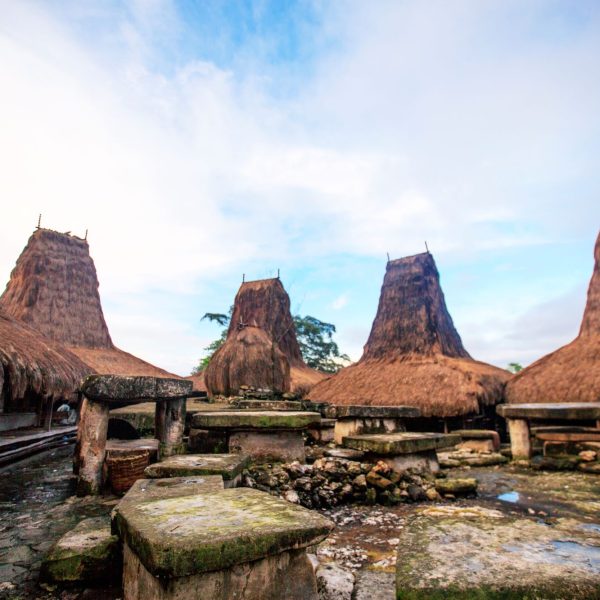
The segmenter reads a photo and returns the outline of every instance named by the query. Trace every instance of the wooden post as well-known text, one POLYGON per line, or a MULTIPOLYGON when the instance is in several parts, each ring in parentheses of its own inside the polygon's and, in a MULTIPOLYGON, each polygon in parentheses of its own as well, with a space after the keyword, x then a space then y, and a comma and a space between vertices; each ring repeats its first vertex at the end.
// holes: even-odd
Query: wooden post
POLYGON ((512 456, 513 460, 522 459, 529 459, 532 453, 529 426, 527 421, 523 419, 506 419, 507 421, 511 447, 512 456))
POLYGON ((109 407, 107 403, 95 401, 84 398, 81 410, 80 421, 78 427, 78 445, 76 449, 78 454, 75 463, 78 472, 77 495, 81 496, 91 494, 98 494, 102 486, 102 470, 104 462, 109 414, 109 407))
POLYGON ((186 413, 186 398, 176 398, 178 399, 161 400, 156 402, 155 423, 155 436, 159 441, 159 459, 177 454, 181 454, 185 452, 183 441, 186 413))

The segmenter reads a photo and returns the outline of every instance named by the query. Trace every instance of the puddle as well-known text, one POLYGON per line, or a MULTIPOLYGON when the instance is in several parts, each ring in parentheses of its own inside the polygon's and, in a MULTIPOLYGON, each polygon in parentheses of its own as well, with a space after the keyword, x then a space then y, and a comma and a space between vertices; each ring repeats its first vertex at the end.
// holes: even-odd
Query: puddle
POLYGON ((596 524, 586 523, 588 524, 581 524, 580 527, 586 530, 588 530, 596 532, 600 532, 600 525, 596 524))
POLYGON ((497 497, 498 500, 511 503, 516 503, 518 502, 520 498, 520 494, 518 492, 514 491, 510 491, 499 495, 497 497))

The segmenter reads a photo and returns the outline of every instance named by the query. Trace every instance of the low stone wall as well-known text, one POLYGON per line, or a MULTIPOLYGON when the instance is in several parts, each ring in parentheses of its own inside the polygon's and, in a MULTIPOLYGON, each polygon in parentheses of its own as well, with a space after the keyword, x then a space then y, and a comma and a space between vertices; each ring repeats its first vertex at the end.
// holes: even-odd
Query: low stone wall
POLYGON ((392 471, 389 466, 381 461, 375 464, 334 458, 320 458, 311 465, 303 465, 297 462, 274 466, 268 465, 254 466, 243 472, 242 485, 252 487, 278 495, 289 501, 310 508, 327 508, 348 503, 378 503, 388 505, 425 501, 438 501, 445 497, 473 494, 476 488, 476 482, 467 490, 460 488, 454 494, 440 484, 441 496, 436 489, 437 482, 444 481, 444 476, 437 479, 430 473, 408 470, 401 473, 392 471))

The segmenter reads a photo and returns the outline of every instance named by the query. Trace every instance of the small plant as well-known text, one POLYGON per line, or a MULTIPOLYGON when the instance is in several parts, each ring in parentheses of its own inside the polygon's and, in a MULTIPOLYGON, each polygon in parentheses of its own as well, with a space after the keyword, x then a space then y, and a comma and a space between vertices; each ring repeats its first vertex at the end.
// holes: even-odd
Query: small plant
POLYGON ((512 362, 508 364, 508 369, 510 372, 515 374, 521 371, 523 368, 521 364, 515 362, 512 362))

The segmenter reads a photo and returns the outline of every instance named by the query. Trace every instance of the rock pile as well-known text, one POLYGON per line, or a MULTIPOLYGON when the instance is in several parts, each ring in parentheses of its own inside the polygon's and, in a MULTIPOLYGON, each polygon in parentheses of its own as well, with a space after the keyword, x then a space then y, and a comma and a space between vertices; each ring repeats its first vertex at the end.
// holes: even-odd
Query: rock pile
MULTIPOLYGON (((423 501, 437 501, 442 499, 436 488, 436 478, 430 473, 420 472, 410 469, 403 472, 393 471, 388 465, 381 461, 375 464, 343 459, 325 457, 317 459, 311 466, 297 462, 281 465, 267 465, 253 466, 243 474, 243 485, 256 488, 280 496, 289 501, 310 508, 327 508, 349 503, 358 503, 391 505, 423 501)), ((477 482, 474 488, 470 488, 468 492, 456 492, 460 495, 473 493, 477 482)))

